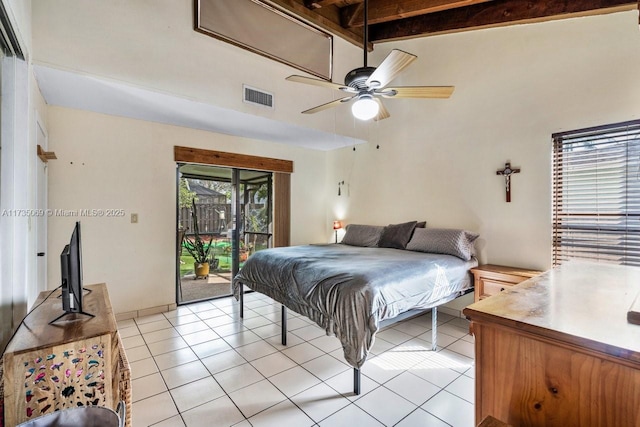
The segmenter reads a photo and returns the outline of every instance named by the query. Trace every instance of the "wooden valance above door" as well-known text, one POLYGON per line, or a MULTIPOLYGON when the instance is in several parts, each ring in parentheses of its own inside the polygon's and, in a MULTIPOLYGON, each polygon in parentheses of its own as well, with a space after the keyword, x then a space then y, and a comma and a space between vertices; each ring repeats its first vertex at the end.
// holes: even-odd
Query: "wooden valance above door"
POLYGON ((202 149, 177 146, 174 146, 174 159, 176 162, 195 163, 246 169, 284 173, 293 173, 293 161, 256 156, 202 149))

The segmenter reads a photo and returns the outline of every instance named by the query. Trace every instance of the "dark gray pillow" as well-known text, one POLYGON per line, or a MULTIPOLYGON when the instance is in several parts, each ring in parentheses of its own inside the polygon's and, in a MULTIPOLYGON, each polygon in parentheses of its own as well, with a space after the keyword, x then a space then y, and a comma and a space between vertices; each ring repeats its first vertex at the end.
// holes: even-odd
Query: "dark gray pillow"
POLYGON ((413 221, 400 224, 391 224, 385 227, 378 243, 378 247, 400 249, 404 249, 411 238, 417 223, 416 221, 413 221))
POLYGON ((422 222, 417 222, 415 228, 426 228, 426 221, 420 221, 422 222))
POLYGON ((346 226, 344 238, 343 236, 342 243, 353 246, 368 247, 376 247, 384 229, 384 226, 361 225, 357 224, 350 224, 346 226))
POLYGON ((451 229, 423 228, 425 229, 415 229, 411 239, 406 246, 407 250, 432 253, 446 254, 455 256, 465 260, 470 260, 473 254, 474 246, 474 242, 479 236, 479 234, 465 230, 451 229))

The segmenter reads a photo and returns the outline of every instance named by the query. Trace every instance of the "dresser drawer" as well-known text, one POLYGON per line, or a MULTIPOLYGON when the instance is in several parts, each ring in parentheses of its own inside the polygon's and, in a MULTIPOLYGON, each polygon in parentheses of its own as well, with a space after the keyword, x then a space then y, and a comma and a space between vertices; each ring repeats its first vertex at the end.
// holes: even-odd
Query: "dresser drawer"
POLYGON ((514 283, 507 282, 489 279, 482 278, 480 279, 481 285, 481 290, 480 299, 481 299, 497 294, 505 289, 514 285, 514 283))

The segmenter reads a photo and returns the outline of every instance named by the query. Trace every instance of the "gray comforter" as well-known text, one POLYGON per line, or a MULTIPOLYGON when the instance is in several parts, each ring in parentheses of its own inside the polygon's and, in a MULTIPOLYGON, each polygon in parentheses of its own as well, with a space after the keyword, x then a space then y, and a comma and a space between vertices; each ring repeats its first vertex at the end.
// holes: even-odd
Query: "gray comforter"
POLYGON ((270 249, 257 252, 248 259, 233 281, 233 293, 238 300, 240 283, 270 297, 291 309, 309 318, 325 329, 328 335, 335 335, 341 341, 346 361, 354 367, 360 368, 366 359, 381 321, 392 318, 410 309, 434 307, 454 299, 473 285, 468 269, 477 265, 476 259, 465 261, 453 256, 383 248, 366 248, 337 244, 296 246, 270 249))

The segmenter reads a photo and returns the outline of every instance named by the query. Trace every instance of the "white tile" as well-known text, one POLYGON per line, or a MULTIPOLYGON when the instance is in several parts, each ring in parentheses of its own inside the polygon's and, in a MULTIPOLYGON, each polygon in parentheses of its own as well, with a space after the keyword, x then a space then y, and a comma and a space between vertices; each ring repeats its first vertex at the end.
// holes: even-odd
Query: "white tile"
POLYGON ((252 427, 250 422, 246 419, 236 424, 232 424, 234 425, 231 427, 252 427))
POLYGON ((248 418, 287 399, 280 391, 267 380, 264 380, 238 390, 229 394, 229 396, 238 407, 244 416, 248 418))
POLYGON ((135 327, 136 325, 135 321, 133 318, 129 318, 131 319, 119 320, 117 322, 117 326, 119 331, 122 329, 126 328, 135 327))
POLYGON ((253 329, 251 331, 262 338, 267 338, 275 336, 280 336, 281 330, 279 326, 275 324, 270 324, 253 329))
POLYGON ((208 301, 204 301, 206 302, 201 302, 190 304, 188 304, 188 308, 194 313, 199 314, 206 311, 210 310, 215 309, 215 306, 211 303, 208 301))
POLYGON ((131 384, 132 390, 132 403, 167 391, 167 389, 161 375, 158 373, 132 380, 131 384))
POLYGON ((284 426, 307 427, 313 426, 316 423, 312 420, 302 411, 289 400, 286 400, 250 418, 250 422, 253 427, 280 427, 284 426))
POLYGON ((467 331, 469 331, 470 323, 470 321, 464 318, 460 317, 461 318, 455 318, 449 322, 447 323, 449 324, 456 327, 461 328, 467 331))
POLYGON ((385 383, 385 387, 386 387, 418 406, 423 404, 441 390, 441 388, 423 379, 408 372, 405 372, 385 383))
POLYGON ((273 323, 272 321, 261 316, 257 316, 249 319, 244 319, 242 322, 243 326, 244 326, 249 329, 252 329, 271 324, 273 323))
POLYGON ((204 324, 205 323, 210 326, 209 327, 215 331, 217 327, 227 325, 235 322, 232 317, 227 315, 228 314, 222 314, 224 315, 220 316, 213 317, 209 319, 204 320, 204 324))
POLYGON ((170 418, 178 414, 176 407, 169 393, 166 392, 132 403, 132 426, 148 426, 170 418))
POLYGON ((326 354, 322 356, 304 363, 301 366, 319 378, 324 381, 344 371, 349 370, 349 366, 339 361, 333 357, 326 354))
POLYGON ((459 339, 469 334, 469 330, 463 328, 457 327, 449 323, 442 325, 438 326, 438 332, 441 332, 459 339))
POLYGON ((151 358, 146 358, 130 363, 131 374, 131 378, 135 379, 152 374, 158 371, 155 361, 151 358))
POLYGON ((214 377, 223 388, 225 392, 230 393, 265 379, 255 368, 248 363, 246 363, 215 374, 214 377))
MULTIPOLYGON (((449 345, 458 340, 458 338, 443 333, 439 331, 437 333, 437 347, 445 347, 449 345)), ((418 336, 417 338, 421 339, 430 344, 432 343, 432 335, 431 331, 426 333, 418 336)))
POLYGON ((295 330, 291 332, 297 336, 307 341, 311 340, 318 337, 326 335, 326 332, 314 324, 315 325, 309 325, 295 330))
POLYGON ((475 397, 475 380, 466 376, 462 375, 455 380, 445 388, 445 390, 471 403, 474 403, 475 397))
MULTIPOLYGON (((287 334, 287 344, 282 346, 281 336, 279 332, 277 335, 266 338, 265 337, 265 341, 269 343, 279 350, 284 350, 295 346, 300 344, 304 342, 302 339, 290 333, 287 334)), ((255 329, 254 332, 257 333, 255 329)))
POLYGON ((222 316, 226 315, 224 312, 216 308, 212 307, 211 308, 211 309, 205 311, 201 311, 196 313, 199 318, 203 320, 205 320, 220 316, 222 316))
POLYGON ((183 335, 183 339, 191 346, 193 346, 205 342, 215 340, 220 338, 214 331, 210 329, 206 329, 201 331, 186 335, 183 335))
POLYGON ((250 362, 259 372, 267 378, 298 365, 280 352, 277 352, 254 360, 250 362))
POLYGON ((158 314, 154 314, 146 316, 139 317, 134 319, 137 325, 139 326, 143 324, 160 321, 165 320, 165 318, 163 314, 159 313, 158 314))
POLYGON ((391 391, 383 387, 379 387, 355 402, 355 404, 386 425, 392 425, 398 422, 410 412, 414 410, 417 406, 404 399, 391 391))
POLYGON ((254 342, 261 341, 261 338, 257 335, 250 331, 245 331, 233 335, 225 336, 224 339, 229 345, 235 348, 237 347, 244 346, 250 344, 254 342))
POLYGON ((193 312, 186 306, 180 306, 173 310, 163 313, 165 318, 170 319, 174 319, 180 316, 189 315, 193 314, 193 312))
POLYGON ((281 352, 296 362, 301 364, 325 354, 322 351, 315 347, 305 342, 301 344, 290 347, 281 352))
POLYGON ((358 396, 354 394, 354 376, 353 369, 351 368, 325 381, 325 383, 350 400, 354 401, 362 397, 377 388, 380 385, 368 377, 361 374, 361 392, 358 396))
POLYGON ((275 348, 263 340, 259 340, 259 341, 243 346, 236 348, 236 351, 242 356, 249 361, 257 359, 276 352, 278 351, 275 348))
POLYGON ((229 350, 204 358, 202 358, 201 361, 212 375, 223 371, 246 363, 247 361, 234 350, 229 350))
POLYGON ((436 362, 432 359, 427 359, 427 360, 411 368, 410 372, 415 375, 434 384, 439 387, 443 388, 455 380, 461 374, 451 369, 446 367, 436 362))
POLYGON ((396 346, 394 345, 396 344, 391 343, 380 338, 376 335, 373 347, 370 349, 370 353, 374 355, 377 355, 382 353, 396 346))
POLYGON ((445 391, 441 391, 420 407, 438 418, 453 426, 460 427, 474 427, 474 405, 456 396, 445 391))
POLYGON ((476 372, 475 367, 470 367, 466 372, 465 370, 464 375, 470 378, 475 379, 475 374, 476 372))
MULTIPOLYGON (((289 331, 293 331, 310 325, 305 319, 305 318, 300 317, 298 318, 287 319, 287 330, 289 331)), ((279 316, 276 324, 280 327, 281 323, 279 316)))
POLYGON ((444 365, 449 367, 454 370, 460 373, 466 372, 470 367, 474 366, 474 359, 449 350, 445 349, 432 356, 437 362, 444 365))
POLYGON ((192 346, 191 349, 195 352, 198 357, 202 359, 219 353, 227 351, 233 348, 227 344, 227 342, 220 338, 220 339, 213 340, 192 346))
POLYGON ((186 324, 200 321, 200 318, 195 314, 189 314, 185 315, 181 315, 175 318, 173 318, 169 319, 169 321, 173 326, 182 325, 186 324))
POLYGON ((475 350, 475 344, 471 343, 461 339, 446 347, 447 349, 452 351, 463 355, 470 358, 474 358, 475 350))
POLYGON ((124 347, 127 351, 131 348, 132 348, 145 345, 145 342, 141 335, 130 336, 132 337, 122 338, 122 340, 121 340, 124 347))
POLYGON ((172 417, 161 422, 156 424, 153 424, 153 427, 185 427, 185 425, 180 415, 175 415, 177 416, 172 417))
POLYGON ((122 328, 118 327, 118 332, 121 338, 125 338, 140 335, 140 333, 134 322, 133 326, 129 327, 122 328))
POLYGON ((175 329, 171 328, 167 329, 163 329, 151 332, 143 333, 142 335, 146 343, 149 344, 160 341, 172 338, 179 337, 180 335, 175 329))
POLYGON ((450 425, 446 423, 427 412, 420 408, 418 408, 413 412, 406 417, 394 427, 415 427, 419 426, 438 427, 450 427, 450 425))
POLYGON ((168 388, 171 389, 178 387, 193 381, 204 378, 210 375, 209 371, 205 367, 199 360, 194 361, 161 371, 162 377, 163 377, 168 388))
POLYGON ((186 335, 204 330, 210 329, 208 325, 201 321, 200 322, 196 322, 180 325, 174 327, 177 332, 182 335, 186 335))
POLYGON ((189 347, 170 352, 159 355, 154 358, 159 369, 162 370, 168 369, 185 363, 191 362, 198 359, 196 355, 189 347))
POLYGON ((319 379, 303 368, 299 366, 295 366, 294 368, 284 371, 269 378, 272 383, 287 396, 290 397, 295 395, 320 383, 319 379))
POLYGON ((382 354, 369 359, 365 362, 361 369, 362 373, 380 384, 384 384, 391 379, 397 376, 414 365, 414 358, 410 355, 399 353, 386 352, 382 354))
POLYGON ((218 384, 212 377, 207 377, 170 390, 171 396, 172 396, 179 411, 182 412, 200 405, 206 402, 219 398, 225 394, 221 387, 218 384))
POLYGON ((404 321, 406 322, 401 322, 393 326, 392 328, 409 335, 413 337, 426 333, 431 330, 431 326, 426 326, 422 324, 407 322, 409 321, 404 321))
POLYGON ((170 322, 164 318, 156 321, 145 323, 138 325, 138 328, 142 334, 149 332, 151 332, 169 328, 173 328, 170 322))
POLYGON ((148 358, 152 357, 152 356, 148 349, 146 345, 140 346, 128 349, 125 351, 126 357, 129 363, 148 358))
POLYGON ((248 329, 240 323, 231 321, 231 322, 223 325, 213 326, 209 325, 219 336, 224 337, 236 334, 241 332, 248 331, 248 329))
POLYGON ((353 403, 332 415, 319 423, 320 427, 343 427, 364 426, 368 427, 385 426, 353 403))
POLYGON ((187 343, 180 337, 177 337, 166 340, 159 341, 154 343, 148 344, 148 347, 152 355, 156 356, 165 353, 177 350, 183 348, 188 347, 187 343))
POLYGON ((308 342, 314 346, 325 352, 329 353, 338 349, 342 349, 342 345, 339 339, 334 336, 324 335, 309 341, 308 342))
POLYGON ((384 340, 392 343, 397 345, 414 338, 413 336, 405 333, 399 330, 390 328, 384 330, 377 333, 376 336, 384 340))
POLYGON ((334 413, 350 404, 350 401, 341 395, 323 382, 292 397, 291 400, 301 409, 316 422, 318 422, 328 417, 334 413))
POLYGON ((245 418, 228 396, 226 395, 181 413, 187 427, 210 427, 214 425, 219 426, 229 426, 236 425, 245 418))

